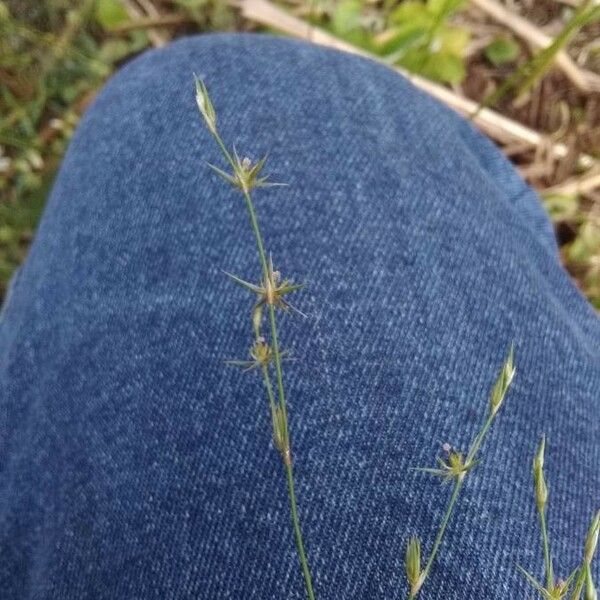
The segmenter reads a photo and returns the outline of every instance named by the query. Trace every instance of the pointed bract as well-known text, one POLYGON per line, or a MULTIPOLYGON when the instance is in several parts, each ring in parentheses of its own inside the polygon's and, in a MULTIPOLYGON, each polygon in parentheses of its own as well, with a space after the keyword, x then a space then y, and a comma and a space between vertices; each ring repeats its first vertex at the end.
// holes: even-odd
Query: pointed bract
POLYGON ((226 271, 223 271, 228 277, 238 284, 252 292, 259 294, 263 293, 262 292, 262 288, 244 280, 226 271))
POLYGON ((504 364, 492 390, 490 398, 490 410, 493 416, 495 416, 502 405, 507 392, 514 378, 515 372, 516 372, 514 364, 514 347, 512 344, 504 364))
POLYGON ((546 600, 564 600, 568 593, 574 578, 577 574, 577 570, 573 572, 567 580, 559 580, 549 589, 545 587, 539 582, 528 572, 520 566, 518 564, 517 568, 524 576, 533 588, 546 600))
POLYGON ((539 511, 542 512, 547 504, 548 498, 548 490, 545 479, 543 467, 544 467, 545 443, 545 436, 542 436, 542 438, 533 462, 533 470, 535 493, 536 504, 539 511))
POLYGON ((405 559, 405 569, 412 596, 417 594, 422 584, 421 559, 421 549, 419 537, 413 536, 410 539, 407 545, 405 559))
POLYGON ((598 600, 597 592, 593 580, 590 565, 586 565, 586 578, 585 585, 584 600, 598 600))
POLYGON ((440 477, 445 482, 449 482, 455 480, 462 480, 470 470, 479 464, 480 460, 471 460, 466 462, 462 454, 454 449, 450 449, 447 460, 438 457, 438 463, 441 468, 417 468, 416 470, 440 477))
POLYGON ((207 166, 213 170, 215 172, 223 179, 228 183, 232 185, 237 185, 235 179, 224 171, 218 167, 212 164, 207 162, 207 166))
POLYGON ((600 528, 600 511, 598 511, 593 519, 587 534, 584 553, 584 562, 589 565, 591 565, 597 547, 600 528))
POLYGON ((216 131, 216 113, 205 84, 201 79, 195 76, 196 100, 199 110, 205 121, 207 126, 214 135, 216 131))

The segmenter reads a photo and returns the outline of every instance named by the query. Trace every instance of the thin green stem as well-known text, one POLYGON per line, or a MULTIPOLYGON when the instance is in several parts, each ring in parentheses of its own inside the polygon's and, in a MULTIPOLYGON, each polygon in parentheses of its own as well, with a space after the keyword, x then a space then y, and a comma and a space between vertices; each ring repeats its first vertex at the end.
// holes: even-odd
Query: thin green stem
POLYGON ((234 171, 235 171, 235 165, 234 161, 221 138, 219 133, 215 130, 216 131, 211 132, 219 147, 222 153, 234 171))
MULTIPOLYGON (((290 448, 290 439, 288 426, 286 398, 283 380, 283 373, 281 355, 278 338, 277 325, 274 305, 269 303, 269 317, 273 355, 276 373, 279 404, 283 413, 283 435, 285 442, 285 448, 283 452, 283 460, 286 472, 291 515, 296 545, 304 579, 308 600, 315 600, 311 575, 305 550, 298 514, 293 475, 293 471, 290 448)), ((269 265, 259 224, 250 192, 246 189, 242 189, 243 195, 256 243, 265 284, 270 279, 269 265)), ((273 390, 267 365, 262 370, 271 409, 273 415, 276 405, 273 390)), ((234 161, 218 133, 214 130, 213 134, 224 156, 235 171, 234 161)))
MULTIPOLYGON (((460 493, 465 478, 457 480, 445 514, 441 524, 426 565, 423 570, 421 575, 423 582, 426 580, 432 567, 444 537, 445 532, 450 520, 460 493)), ((410 593, 408 598, 411 600, 415 599, 418 592, 414 594, 410 593)))
MULTIPOLYGON (((290 453, 290 441, 288 428, 286 398, 283 382, 283 374, 281 356, 279 346, 275 310, 274 304, 269 304, 269 315, 274 361, 276 371, 279 402, 284 415, 284 437, 286 441, 286 454, 283 458, 285 467, 288 485, 288 493, 292 520, 298 554, 304 578, 306 590, 309 600, 315 599, 312 583, 312 579, 304 546, 298 514, 293 475, 292 463, 290 453)), ((243 193, 256 241, 261 264, 266 282, 269 276, 269 269, 261 233, 251 196, 248 191, 243 189, 243 193)))
POLYGON ((287 407, 283 381, 283 376, 281 356, 279 348, 277 326, 274 306, 270 303, 269 308, 269 316, 275 365, 279 399, 284 415, 285 432, 284 433, 289 445, 290 444, 287 422, 287 407))
POLYGON ((571 595, 570 600, 580 600, 581 594, 583 590, 583 586, 585 582, 585 563, 580 567, 575 581, 575 585, 573 591, 571 595))
MULTIPOLYGON (((423 583, 427 578, 433 565, 440 548, 448 525, 453 513, 467 474, 466 471, 463 476, 455 479, 454 489, 444 516, 441 523, 427 562, 421 574, 421 579, 423 583)), ((475 458, 494 420, 495 415, 490 413, 482 428, 476 436, 467 455, 465 462, 466 465, 470 465, 475 458)), ((409 592, 408 600, 414 600, 419 592, 423 584, 415 593, 409 592)))
POLYGON ((312 580, 307 557, 305 552, 300 524, 297 512, 297 507, 293 474, 293 469, 291 461, 285 463, 288 486, 288 492, 290 503, 291 514, 297 549, 302 569, 307 595, 310 600, 315 600, 315 597, 312 585, 312 580))
MULTIPOLYGON (((269 311, 269 318, 276 375, 279 400, 285 417, 284 421, 285 427, 285 436, 289 443, 287 420, 287 409, 285 391, 283 381, 283 375, 281 355, 278 338, 278 334, 275 310, 275 306, 272 303, 268 305, 269 311)), ((263 275, 265 282, 269 279, 269 267, 262 237, 256 214, 250 193, 243 189, 243 194, 254 234, 260 259, 263 275)))
POLYGON ((263 364, 261 368, 269 402, 269 404, 271 411, 272 416, 275 411, 276 407, 273 389, 270 378, 268 367, 266 364, 263 364))
POLYGON ((542 540, 546 575, 546 589, 554 589, 554 577, 550 546, 545 513, 545 508, 541 508, 539 512, 539 516, 542 540))
MULTIPOLYGON (((260 261, 264 279, 267 281, 269 274, 269 270, 266 252, 256 214, 250 193, 243 189, 243 194, 257 246, 260 261)), ((275 340, 273 340, 274 347, 276 344, 275 340)))
POLYGON ((467 464, 471 463, 475 458, 483 442, 485 437, 489 430, 492 424, 494 419, 494 415, 490 414, 487 419, 482 428, 474 440, 470 449, 467 456, 466 463, 467 464))

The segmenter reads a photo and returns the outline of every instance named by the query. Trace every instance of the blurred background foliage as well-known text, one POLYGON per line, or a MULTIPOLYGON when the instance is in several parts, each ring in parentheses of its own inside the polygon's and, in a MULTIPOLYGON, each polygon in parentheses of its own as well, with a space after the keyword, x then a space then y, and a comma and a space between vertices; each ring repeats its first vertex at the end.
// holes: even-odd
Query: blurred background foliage
MULTIPOLYGON (((545 50, 538 50, 510 25, 496 22, 473 0, 280 0, 277 5, 343 40, 372 53, 391 65, 397 65, 447 86, 455 92, 481 103, 491 104, 503 114, 546 135, 549 143, 560 141, 568 147, 568 154, 559 162, 542 148, 503 146, 503 150, 540 193, 555 226, 564 264, 593 304, 600 309, 600 49, 600 9, 590 1, 566 0, 493 0, 556 42, 545 50), (587 90, 579 88, 556 66, 556 55, 567 50, 575 66, 591 80, 587 90), (580 159, 585 154, 585 168, 580 159)), ((208 31, 257 30, 261 27, 243 17, 236 4, 220 0, 0 0, 0 298, 13 271, 24 259, 53 178, 79 118, 107 77, 119 66, 148 47, 162 45, 179 36, 208 31)))

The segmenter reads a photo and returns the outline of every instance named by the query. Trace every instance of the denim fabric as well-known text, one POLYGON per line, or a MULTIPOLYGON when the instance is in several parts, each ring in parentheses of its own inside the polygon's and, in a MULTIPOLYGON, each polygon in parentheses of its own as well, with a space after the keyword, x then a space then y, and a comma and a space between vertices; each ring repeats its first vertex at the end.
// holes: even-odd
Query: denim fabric
POLYGON ((299 508, 319 599, 404 599, 404 548, 409 535, 420 534, 427 555, 451 490, 411 467, 432 466, 444 441, 464 450, 486 415, 488 394, 511 341, 515 341, 518 375, 482 452, 483 462, 468 480, 422 600, 501 600, 533 597, 515 568, 518 563, 542 577, 542 557, 532 493, 531 461, 541 433, 548 434, 549 523, 558 575, 566 576, 579 560, 590 519, 600 500, 600 322, 560 266, 551 229, 538 200, 499 152, 466 122, 421 93, 392 71, 366 60, 288 40, 248 35, 192 37, 146 54, 124 67, 107 85, 83 119, 62 166, 29 257, 14 285, 0 324, 0 598, 11 599, 300 599, 305 597, 292 537, 283 469, 272 445, 268 409, 259 377, 224 366, 223 358, 245 358, 251 338, 249 313, 253 299, 223 275, 223 269, 255 281, 261 272, 242 199, 207 168, 205 161, 221 164, 217 149, 196 112, 192 71, 205 78, 215 102, 223 137, 253 159, 269 151, 270 174, 290 186, 257 192, 257 210, 277 269, 310 285, 294 299, 307 318, 287 314, 281 320, 281 340, 296 360, 285 363, 299 508))

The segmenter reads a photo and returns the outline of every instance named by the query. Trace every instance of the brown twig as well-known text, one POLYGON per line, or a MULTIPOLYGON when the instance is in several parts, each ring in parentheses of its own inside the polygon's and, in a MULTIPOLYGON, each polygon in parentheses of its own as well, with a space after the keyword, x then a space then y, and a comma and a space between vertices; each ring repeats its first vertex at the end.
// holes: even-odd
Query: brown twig
POLYGON ((600 169, 593 169, 585 175, 571 178, 560 184, 546 189, 542 192, 545 194, 560 195, 568 196, 580 194, 588 194, 599 188, 600 188, 600 169))

